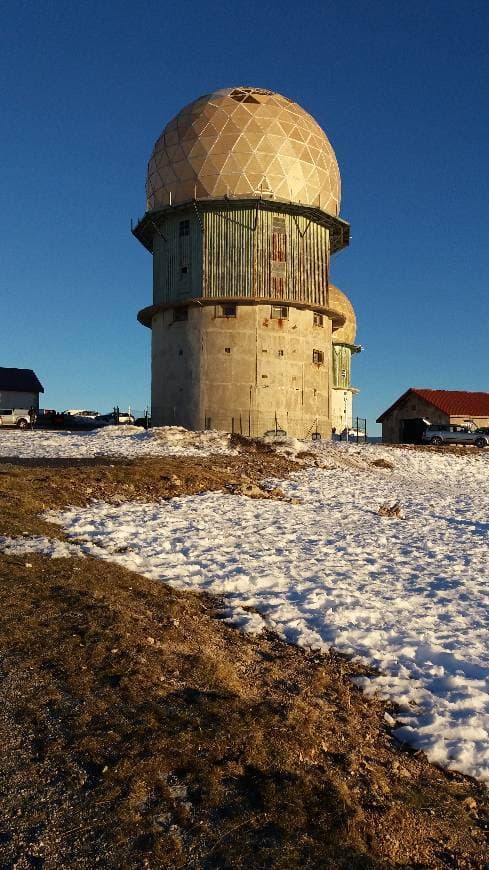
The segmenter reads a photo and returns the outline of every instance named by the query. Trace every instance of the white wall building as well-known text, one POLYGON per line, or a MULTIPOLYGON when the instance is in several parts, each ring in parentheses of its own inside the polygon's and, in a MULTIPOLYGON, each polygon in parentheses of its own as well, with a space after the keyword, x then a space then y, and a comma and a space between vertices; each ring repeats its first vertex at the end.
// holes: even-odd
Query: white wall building
POLYGON ((0 367, 0 409, 29 409, 33 404, 37 410, 39 407, 39 394, 44 392, 44 389, 33 370, 27 369, 10 368, 0 367))

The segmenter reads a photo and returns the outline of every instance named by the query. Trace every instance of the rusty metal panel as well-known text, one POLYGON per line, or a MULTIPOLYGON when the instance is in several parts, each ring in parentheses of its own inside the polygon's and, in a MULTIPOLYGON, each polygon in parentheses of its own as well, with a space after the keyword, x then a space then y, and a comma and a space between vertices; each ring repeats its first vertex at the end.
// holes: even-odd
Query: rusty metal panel
POLYGON ((193 211, 170 216, 161 224, 159 234, 155 230, 154 247, 154 304, 163 304, 188 298, 223 298, 273 299, 315 306, 327 306, 328 247, 329 243, 328 229, 301 215, 279 214, 266 210, 230 206, 217 209, 205 209, 199 214, 193 211), (182 234, 180 226, 184 220, 189 222, 189 232, 182 234))

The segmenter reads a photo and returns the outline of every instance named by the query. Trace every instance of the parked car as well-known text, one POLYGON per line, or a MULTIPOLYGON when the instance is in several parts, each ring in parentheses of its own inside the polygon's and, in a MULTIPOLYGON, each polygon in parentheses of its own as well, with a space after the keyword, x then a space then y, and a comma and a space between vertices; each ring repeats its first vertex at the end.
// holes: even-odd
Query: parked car
POLYGON ((489 446, 489 433, 468 425, 452 424, 441 425, 439 424, 429 424, 422 437, 422 442, 435 445, 448 444, 473 444, 481 448, 489 446))
POLYGON ((62 412, 64 415, 78 417, 95 418, 100 415, 97 411, 76 409, 69 409, 62 412))
POLYGON ((117 415, 112 412, 104 415, 100 415, 98 419, 107 425, 135 425, 135 419, 133 415, 128 412, 119 411, 117 415))
POLYGON ((0 409, 0 426, 15 426, 20 429, 24 429, 29 427, 30 424, 29 409, 0 409))

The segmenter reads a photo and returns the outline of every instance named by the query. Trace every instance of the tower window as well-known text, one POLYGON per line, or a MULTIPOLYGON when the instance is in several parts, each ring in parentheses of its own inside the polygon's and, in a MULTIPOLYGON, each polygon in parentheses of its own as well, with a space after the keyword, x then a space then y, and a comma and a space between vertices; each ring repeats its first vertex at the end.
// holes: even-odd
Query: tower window
POLYGON ((313 324, 314 326, 323 327, 324 323, 323 322, 323 315, 317 312, 313 312, 313 324))
POLYGON ((188 220, 183 220, 179 222, 179 237, 189 236, 190 234, 190 221, 188 220))
POLYGON ((286 230, 285 219, 286 218, 273 216, 272 219, 272 232, 274 233, 285 234, 286 230))
POLYGON ((271 306, 271 319, 288 319, 289 310, 287 306, 271 306))
POLYGON ((284 353, 283 349, 279 349, 277 354, 279 357, 283 357, 284 355, 284 353))
POLYGON ((229 347, 225 347, 224 352, 227 354, 231 354, 231 348, 229 347))
POLYGON ((313 363, 320 365, 324 365, 324 352, 320 350, 314 349, 313 352, 313 363))
POLYGON ((188 308, 183 307, 181 308, 177 308, 173 309, 173 322, 179 322, 188 320, 188 308))
POLYGON ((217 316, 220 317, 235 318, 237 315, 237 305, 222 305, 218 307, 217 312, 217 316))

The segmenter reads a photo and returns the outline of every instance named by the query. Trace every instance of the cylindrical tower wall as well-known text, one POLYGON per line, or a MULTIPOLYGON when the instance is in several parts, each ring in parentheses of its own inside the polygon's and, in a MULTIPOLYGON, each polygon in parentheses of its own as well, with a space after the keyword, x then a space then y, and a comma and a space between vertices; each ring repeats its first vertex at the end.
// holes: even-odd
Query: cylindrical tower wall
POLYGON ((247 435, 260 435, 277 427, 296 437, 305 438, 315 431, 328 438, 331 432, 330 386, 331 380, 331 321, 325 316, 320 318, 311 311, 281 305, 251 304, 235 306, 235 317, 232 305, 193 305, 185 309, 168 309, 155 315, 152 325, 152 418, 155 425, 179 424, 194 429, 211 428, 237 431, 247 435))

